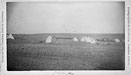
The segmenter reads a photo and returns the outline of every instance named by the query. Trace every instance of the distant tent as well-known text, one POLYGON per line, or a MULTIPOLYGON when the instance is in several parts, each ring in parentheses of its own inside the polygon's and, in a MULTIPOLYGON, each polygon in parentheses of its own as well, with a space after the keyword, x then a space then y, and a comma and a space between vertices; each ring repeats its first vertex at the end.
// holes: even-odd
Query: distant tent
POLYGON ((96 44, 98 42, 94 39, 91 39, 93 40, 89 43, 93 44, 96 44))
POLYGON ((8 35, 7 34, 7 39, 15 39, 11 33, 8 35))
POLYGON ((86 41, 85 38, 86 37, 83 37, 79 40, 83 42, 84 41, 86 41))
POLYGON ((96 39, 89 37, 82 37, 81 40, 82 41, 93 44, 96 44, 97 43, 96 39))
POLYGON ((86 42, 90 42, 88 43, 92 42, 92 38, 88 37, 85 37, 86 42))
POLYGON ((115 42, 120 42, 120 40, 118 39, 114 39, 115 42))
POLYGON ((82 36, 81 41, 87 42, 91 42, 92 40, 92 38, 88 37, 83 37, 82 36))
POLYGON ((46 43, 51 43, 52 41, 52 36, 49 35, 46 40, 46 43))
POLYGON ((75 37, 74 36, 73 41, 77 41, 79 40, 75 37))
POLYGON ((96 44, 97 40, 96 42, 96 39, 90 37, 86 37, 86 42, 88 42, 92 44, 96 44))

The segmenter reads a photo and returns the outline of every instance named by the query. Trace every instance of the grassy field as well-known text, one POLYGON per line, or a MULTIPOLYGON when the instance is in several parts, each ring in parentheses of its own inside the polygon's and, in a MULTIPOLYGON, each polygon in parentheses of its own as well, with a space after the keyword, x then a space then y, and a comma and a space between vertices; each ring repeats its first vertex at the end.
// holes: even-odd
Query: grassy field
MULTIPOLYGON (((76 42, 64 40, 60 40, 59 43, 54 43, 48 44, 44 42, 48 34, 42 35, 44 34, 36 34, 34 35, 13 35, 15 38, 15 40, 8 40, 7 43, 7 68, 9 71, 16 70, 14 71, 21 70, 23 71, 28 70, 124 70, 125 68, 124 64, 125 56, 125 47, 123 42, 117 43, 112 43, 108 45, 102 44, 91 44, 80 42, 76 42)), ((66 35, 63 37, 72 37, 74 36, 66 35)), ((58 36, 62 36, 64 35, 60 35, 58 36)), ((78 37, 78 36, 79 35, 75 36, 78 37)), ((81 36, 80 34, 79 37, 81 36)), ((56 36, 55 34, 54 36, 56 36)))

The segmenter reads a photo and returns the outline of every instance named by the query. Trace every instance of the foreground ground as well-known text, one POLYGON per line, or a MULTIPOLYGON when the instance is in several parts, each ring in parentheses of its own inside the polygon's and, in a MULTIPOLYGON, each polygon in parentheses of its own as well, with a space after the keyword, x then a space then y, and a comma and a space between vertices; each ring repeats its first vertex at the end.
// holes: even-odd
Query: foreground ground
POLYGON ((13 40, 8 40, 7 53, 7 69, 11 71, 12 70, 123 70, 124 68, 124 56, 125 52, 124 45, 123 43, 113 43, 108 45, 100 44, 92 44, 77 42, 73 42, 57 43, 47 44, 43 42, 34 42, 26 40, 20 39, 17 39, 13 40))

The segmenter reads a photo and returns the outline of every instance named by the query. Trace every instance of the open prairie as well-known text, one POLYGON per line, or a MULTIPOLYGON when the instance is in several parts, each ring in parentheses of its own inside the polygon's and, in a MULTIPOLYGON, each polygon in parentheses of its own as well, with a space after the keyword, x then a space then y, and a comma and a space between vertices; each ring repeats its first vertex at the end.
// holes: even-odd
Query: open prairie
POLYGON ((124 38, 124 34, 13 34, 13 35, 15 38, 15 40, 12 40, 8 39, 7 42, 7 67, 8 71, 15 71, 38 70, 124 70, 125 68, 125 43, 123 42, 124 38), (56 41, 58 42, 49 43, 49 44, 44 42, 48 36, 49 35, 56 37, 75 37, 79 38, 83 36, 87 36, 92 37, 100 41, 99 42, 98 44, 91 44, 84 42, 79 42, 81 41, 75 42, 74 41, 67 39, 61 39, 56 41), (118 43, 116 42, 114 42, 99 40, 103 38, 110 39, 118 38, 122 41, 118 43))

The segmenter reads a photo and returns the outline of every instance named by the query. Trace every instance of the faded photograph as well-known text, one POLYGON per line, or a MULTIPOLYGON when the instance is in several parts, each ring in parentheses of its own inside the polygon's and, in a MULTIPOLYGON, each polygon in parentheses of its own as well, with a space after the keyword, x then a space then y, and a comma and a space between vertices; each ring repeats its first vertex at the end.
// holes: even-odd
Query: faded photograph
POLYGON ((98 2, 92 1, 87 2, 7 2, 6 6, 7 8, 7 71, 19 71, 40 70, 44 71, 51 70, 107 70, 125 70, 125 3, 121 1, 107 2, 102 1, 98 2))

